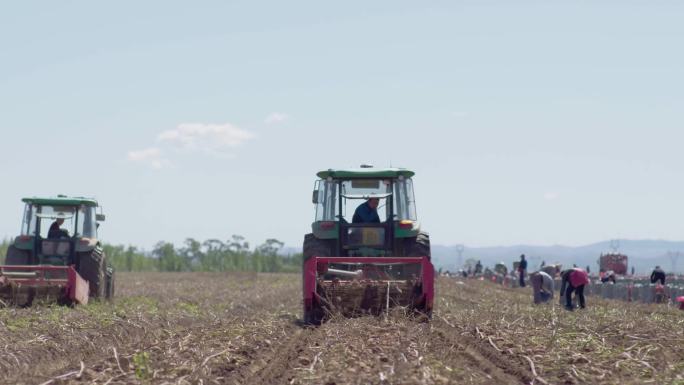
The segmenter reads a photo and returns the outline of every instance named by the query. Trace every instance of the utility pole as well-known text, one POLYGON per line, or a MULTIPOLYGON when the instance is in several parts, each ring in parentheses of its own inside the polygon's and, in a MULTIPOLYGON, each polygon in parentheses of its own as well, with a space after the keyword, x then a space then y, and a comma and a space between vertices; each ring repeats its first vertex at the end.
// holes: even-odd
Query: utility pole
POLYGON ((618 239, 612 239, 610 242, 610 247, 615 255, 616 254, 617 254, 620 247, 620 240, 618 239))

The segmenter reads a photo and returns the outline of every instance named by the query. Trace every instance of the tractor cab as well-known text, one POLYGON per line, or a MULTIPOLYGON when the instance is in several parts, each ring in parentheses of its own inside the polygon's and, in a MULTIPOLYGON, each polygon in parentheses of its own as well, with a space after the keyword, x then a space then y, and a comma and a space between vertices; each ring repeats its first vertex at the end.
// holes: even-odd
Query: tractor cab
POLYGON ((313 233, 317 238, 336 240, 335 247, 338 255, 353 256, 383 256, 396 255, 398 251, 397 238, 407 238, 416 237, 419 231, 416 213, 412 179, 413 172, 401 169, 388 169, 378 170, 368 167, 359 169, 339 171, 330 170, 317 173, 321 179, 315 182, 313 194, 313 202, 316 206, 316 217, 312 227, 313 233), (377 212, 377 220, 368 221, 363 215, 355 215, 357 210, 366 212, 373 211, 377 212), (368 205, 371 200, 377 200, 377 207, 371 209, 359 206, 368 205))
POLYGON ((10 261, 14 264, 29 265, 70 265, 76 263, 76 255, 80 252, 85 252, 94 247, 97 242, 98 221, 104 220, 104 215, 96 213, 98 203, 91 199, 83 198, 68 198, 63 195, 56 198, 23 198, 25 205, 20 235, 16 238, 13 246, 17 249, 23 251, 21 260, 10 261))

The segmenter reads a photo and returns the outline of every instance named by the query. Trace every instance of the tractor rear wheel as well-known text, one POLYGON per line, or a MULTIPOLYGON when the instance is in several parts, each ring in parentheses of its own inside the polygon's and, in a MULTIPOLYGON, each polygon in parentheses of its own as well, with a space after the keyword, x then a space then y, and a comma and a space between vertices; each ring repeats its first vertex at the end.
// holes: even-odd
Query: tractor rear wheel
POLYGON ((334 240, 329 240, 316 238, 313 233, 310 233, 305 235, 303 246, 303 260, 305 261, 309 259, 310 257, 315 256, 327 257, 332 255, 332 244, 334 240))
MULTIPOLYGON (((414 238, 406 238, 404 245, 404 255, 408 257, 421 257, 426 256, 431 260, 431 252, 429 235, 425 232, 421 232, 414 238)), ((421 316, 428 320, 432 318, 432 308, 428 309, 427 305, 424 300, 414 307, 414 311, 421 316)), ((419 265, 407 265, 404 269, 403 274, 407 277, 416 276, 420 275, 421 269, 419 265)), ((419 294, 417 295, 422 295, 422 286, 419 294)))
MULTIPOLYGON (((397 239, 397 252, 398 256, 407 257, 421 257, 426 256, 431 259, 430 242, 429 236, 426 232, 421 232, 415 237, 397 239)), ((409 265, 405 265, 399 272, 401 278, 406 279, 410 278, 415 275, 420 275, 420 266, 416 264, 409 265)))
POLYGON ((427 256, 429 260, 431 257, 430 241, 429 234, 424 232, 420 232, 415 238, 407 238, 404 244, 404 255, 411 257, 418 257, 427 256))
POLYGON ((104 251, 96 248, 89 252, 80 254, 80 260, 78 272, 83 278, 89 282, 90 293, 90 297, 97 298, 103 298, 106 293, 106 263, 104 251))
POLYGON ((322 323, 324 316, 324 311, 320 305, 315 305, 310 309, 304 311, 304 323, 308 325, 319 325, 322 323))
POLYGON ((9 265, 30 265, 30 253, 25 250, 21 250, 17 248, 13 245, 10 245, 7 250, 7 252, 4 264, 9 265))
MULTIPOLYGON (((326 240, 317 238, 311 233, 305 235, 303 246, 303 264, 310 258, 314 256, 327 257, 332 255, 333 244, 334 240, 326 240)), ((325 312, 321 305, 314 301, 310 308, 305 307, 303 317, 304 323, 311 325, 320 325, 323 319, 325 312)))

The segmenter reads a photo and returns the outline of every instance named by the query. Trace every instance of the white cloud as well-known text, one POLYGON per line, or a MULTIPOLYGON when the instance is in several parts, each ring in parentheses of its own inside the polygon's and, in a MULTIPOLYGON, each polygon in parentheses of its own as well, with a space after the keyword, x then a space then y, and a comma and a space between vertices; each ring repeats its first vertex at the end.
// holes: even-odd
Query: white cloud
POLYGON ((276 124, 281 123, 289 119, 289 115, 282 113, 274 112, 265 118, 264 122, 267 124, 276 124))
POLYGON ((166 166, 170 163, 167 159, 163 158, 161 149, 154 147, 150 147, 145 149, 129 151, 127 155, 127 159, 128 161, 146 164, 155 169, 160 169, 166 166))
POLYGON ((557 192, 548 192, 543 195, 544 200, 548 201, 552 201, 558 199, 559 195, 557 192))
POLYGON ((229 123, 221 124, 189 123, 181 123, 175 129, 164 131, 157 135, 157 145, 143 149, 129 151, 127 155, 127 161, 136 163, 145 164, 155 169, 161 169, 172 164, 167 155, 169 149, 180 149, 189 152, 200 152, 223 158, 229 158, 234 156, 230 150, 255 137, 253 133, 234 126, 229 123))
POLYGON ((227 150, 240 146, 245 142, 256 137, 253 133, 234 126, 229 123, 221 124, 187 123, 183 123, 178 125, 176 129, 164 131, 158 135, 157 140, 160 142, 168 143, 177 147, 188 150, 205 152, 224 155, 227 150))

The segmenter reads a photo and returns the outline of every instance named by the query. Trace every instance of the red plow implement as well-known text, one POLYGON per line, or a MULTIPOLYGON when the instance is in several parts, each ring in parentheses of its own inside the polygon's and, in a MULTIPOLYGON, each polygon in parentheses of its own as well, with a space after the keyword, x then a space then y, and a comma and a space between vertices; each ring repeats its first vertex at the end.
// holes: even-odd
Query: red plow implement
POLYGON ((421 257, 321 257, 313 256, 304 262, 303 290, 304 312, 305 323, 317 324, 331 314, 339 313, 344 316, 353 316, 365 314, 380 314, 394 307, 403 307, 429 317, 431 316, 434 294, 434 267, 427 256, 421 257))
POLYGON ((73 266, 27 265, 6 265, 0 267, 0 304, 15 306, 29 306, 36 300, 40 300, 70 305, 75 304, 87 304, 89 295, 89 284, 76 271, 73 266))

